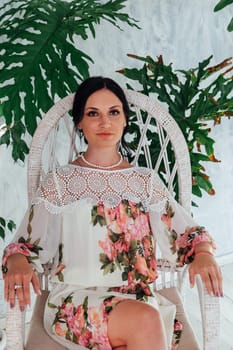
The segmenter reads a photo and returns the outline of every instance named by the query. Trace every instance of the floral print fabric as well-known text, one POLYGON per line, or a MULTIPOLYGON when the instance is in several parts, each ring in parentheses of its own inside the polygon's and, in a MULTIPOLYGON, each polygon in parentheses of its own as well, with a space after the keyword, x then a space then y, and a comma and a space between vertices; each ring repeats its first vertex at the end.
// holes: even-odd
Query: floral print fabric
MULTIPOLYGON (((175 201, 166 190, 156 174, 147 169, 134 168, 117 172, 113 171, 104 171, 105 190, 100 194, 95 187, 92 196, 91 192, 94 185, 95 172, 86 170, 81 182, 74 181, 82 175, 82 169, 71 167, 56 171, 51 179, 51 173, 45 180, 40 195, 26 214, 25 218, 13 242, 4 250, 3 267, 7 268, 7 260, 10 255, 19 252, 25 255, 32 264, 40 271, 42 265, 53 259, 53 264, 51 282, 54 287, 51 291, 48 304, 45 309, 45 327, 48 333, 67 348, 72 349, 86 348, 102 350, 111 349, 107 337, 107 321, 109 313, 121 300, 128 298, 135 299, 150 303, 156 296, 151 287, 157 276, 155 243, 158 244, 164 257, 180 266, 193 261, 195 247, 200 241, 209 242, 214 246, 212 239, 205 229, 197 225, 191 217, 175 201), (117 184, 117 202, 110 206, 109 195, 107 202, 96 200, 97 196, 103 199, 108 185, 110 188, 113 181, 117 184), (82 194, 87 177, 88 196, 82 194), (58 208, 60 197, 65 198, 65 204, 58 208), (132 180, 133 174, 137 180, 137 187, 132 180), (98 290, 90 292, 91 287, 97 287, 98 290), (59 184, 59 191, 55 191, 56 183, 59 184), (119 172, 121 181, 116 181, 119 172), (58 201, 54 203, 54 193, 58 201), (98 288, 107 287, 104 291, 98 288), (53 177, 58 177, 54 183, 53 177), (89 184, 90 175, 92 180, 89 184)), ((172 342, 172 350, 177 349, 182 328, 178 319, 174 326, 174 336, 172 342)), ((101 179, 102 171, 97 171, 98 179, 101 179)))
MULTIPOLYGON (((150 285, 157 277, 154 240, 149 221, 149 213, 145 211, 141 203, 137 204, 127 200, 123 200, 117 207, 113 208, 106 207, 101 202, 92 207, 91 213, 92 223, 93 226, 99 225, 107 230, 104 239, 97 242, 102 251, 99 255, 100 268, 104 274, 114 273, 117 269, 121 270, 121 275, 122 281, 127 283, 119 286, 111 287, 107 290, 110 291, 125 294, 134 294, 136 300, 147 301, 147 296, 153 296, 150 285)), ((87 295, 81 304, 77 305, 73 302, 73 295, 72 293, 63 300, 61 305, 55 305, 49 302, 48 306, 57 310, 53 323, 53 330, 56 335, 76 344, 87 347, 88 349, 111 350, 111 346, 107 335, 107 321, 109 312, 121 301, 125 299, 113 295, 106 298, 97 306, 89 306, 87 295)), ((177 350, 182 331, 182 325, 176 318, 174 321, 174 332, 172 340, 171 349, 177 350)))
POLYGON ((85 347, 89 349, 108 350, 112 350, 107 334, 107 319, 109 312, 123 299, 112 296, 107 297, 97 306, 88 306, 88 296, 85 297, 82 304, 76 306, 73 301, 73 294, 69 294, 63 301, 61 305, 57 306, 53 304, 49 303, 49 307, 57 309, 57 310, 53 324, 54 333, 60 337, 64 337, 66 340, 85 347))
POLYGON ((171 252, 174 254, 177 254, 177 262, 176 260, 178 266, 182 266, 185 264, 191 263, 194 259, 195 253, 195 249, 196 245, 202 242, 207 242, 211 243, 212 247, 215 248, 215 245, 207 230, 203 227, 200 226, 186 227, 184 232, 178 234, 173 227, 172 223, 172 219, 175 213, 171 204, 167 201, 165 208, 165 213, 162 214, 161 219, 165 226, 168 233, 171 252))
POLYGON ((31 223, 33 218, 34 212, 33 210, 34 206, 32 205, 30 209, 29 218, 27 228, 27 237, 22 237, 24 236, 19 237, 18 242, 14 242, 8 245, 5 249, 3 253, 2 264, 2 269, 3 275, 8 272, 7 271, 7 260, 9 256, 19 253, 25 256, 29 262, 30 263, 32 263, 34 259, 35 260, 39 259, 39 253, 42 249, 39 245, 40 239, 37 240, 33 242, 32 241, 31 233, 32 231, 31 223))
MULTIPOLYGON (((88 349, 97 350, 112 350, 107 333, 107 328, 108 316, 118 303, 124 300, 124 298, 111 295, 106 297, 103 296, 101 302, 96 306, 89 306, 89 297, 87 296, 84 298, 81 304, 76 305, 73 299, 73 293, 70 293, 67 297, 63 299, 62 303, 58 306, 48 301, 48 307, 58 311, 56 311, 53 323, 53 331, 59 338, 63 338, 67 341, 84 347, 88 349)), ((170 347, 171 350, 177 350, 180 340, 182 332, 182 323, 175 319, 174 322, 174 328, 171 346, 170 347)))
POLYGON ((157 276, 154 243, 153 237, 149 222, 148 213, 145 212, 141 203, 136 204, 130 201, 124 200, 117 207, 113 208, 105 207, 102 202, 92 208, 92 221, 93 225, 100 225, 106 227, 106 234, 105 239, 98 242, 103 251, 100 255, 101 268, 104 274, 113 273, 117 269, 121 270, 122 282, 126 281, 127 285, 118 286, 109 289, 118 292, 136 294, 136 298, 141 300, 148 295, 152 295, 149 284, 155 281, 157 276))

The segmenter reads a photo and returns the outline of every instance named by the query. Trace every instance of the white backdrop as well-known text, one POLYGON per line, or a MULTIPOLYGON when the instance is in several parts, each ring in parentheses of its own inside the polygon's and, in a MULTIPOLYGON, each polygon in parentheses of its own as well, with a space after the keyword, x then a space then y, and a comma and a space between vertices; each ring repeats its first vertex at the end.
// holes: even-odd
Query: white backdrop
MULTIPOLYGON (((127 57, 127 53, 132 53, 143 56, 148 55, 155 57, 162 54, 166 63, 173 62, 174 68, 181 69, 196 67, 201 60, 213 55, 212 64, 213 65, 228 57, 233 56, 233 33, 229 33, 226 28, 233 14, 233 6, 214 14, 213 9, 218 0, 128 0, 126 10, 129 15, 139 20, 140 30, 123 25, 121 31, 104 21, 96 28, 96 39, 91 38, 86 41, 79 41, 79 47, 92 57, 96 63, 90 67, 91 75, 103 75, 111 77, 124 86, 126 82, 125 78, 115 71, 125 67, 134 67, 137 62, 127 57)), ((225 120, 221 125, 216 127, 212 135, 216 141, 216 157, 223 161, 218 164, 210 164, 206 166, 213 182, 217 194, 212 197, 206 195, 203 199, 198 200, 199 208, 194 210, 194 214, 199 223, 208 227, 215 239, 218 246, 218 255, 226 255, 233 252, 233 219, 231 201, 233 194, 232 182, 233 178, 233 121, 225 120)), ((26 180, 26 165, 13 164, 10 154, 10 150, 1 145, 0 150, 0 216, 13 218, 18 225, 27 206, 26 180)), ((9 234, 5 242, 0 241, 0 245, 4 246, 13 235, 9 234)))

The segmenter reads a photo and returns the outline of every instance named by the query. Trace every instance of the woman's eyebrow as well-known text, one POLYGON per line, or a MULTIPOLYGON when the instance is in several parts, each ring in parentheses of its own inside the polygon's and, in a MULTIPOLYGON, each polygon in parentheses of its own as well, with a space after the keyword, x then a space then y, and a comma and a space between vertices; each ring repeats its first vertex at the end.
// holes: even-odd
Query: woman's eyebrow
POLYGON ((119 105, 113 105, 115 106, 111 106, 109 109, 117 108, 121 108, 121 106, 119 105))
POLYGON ((93 107, 89 106, 91 107, 86 107, 85 110, 91 109, 94 110, 98 110, 98 108, 97 107, 93 107))
MULTIPOLYGON (((85 110, 91 109, 94 110, 99 110, 99 108, 90 106, 88 107, 86 107, 85 110)), ((109 109, 117 108, 121 108, 121 106, 119 105, 112 105, 114 106, 110 106, 109 109)))

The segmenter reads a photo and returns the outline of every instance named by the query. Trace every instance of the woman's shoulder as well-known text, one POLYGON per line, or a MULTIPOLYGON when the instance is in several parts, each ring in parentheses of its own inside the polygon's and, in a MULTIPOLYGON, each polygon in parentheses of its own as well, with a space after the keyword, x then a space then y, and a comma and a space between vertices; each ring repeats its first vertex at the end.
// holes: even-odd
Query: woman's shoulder
POLYGON ((52 170, 50 170, 44 175, 42 179, 41 184, 43 187, 47 185, 46 184, 50 186, 54 183, 55 183, 56 179, 61 179, 61 180, 66 177, 68 177, 72 174, 73 170, 71 165, 69 164, 65 165, 62 165, 57 167, 52 170))
POLYGON ((154 170, 150 168, 142 166, 134 166, 133 169, 137 172, 142 174, 151 175, 153 174, 154 170))
POLYGON ((47 197, 48 193, 52 193, 55 194, 62 185, 62 183, 69 181, 69 179, 72 175, 73 171, 72 167, 68 164, 69 165, 65 165, 59 166, 54 169, 47 172, 42 178, 38 189, 37 194, 43 197, 47 197))
POLYGON ((153 179, 157 179, 155 178, 159 177, 156 171, 153 169, 147 167, 141 166, 135 166, 131 169, 133 169, 135 173, 142 177, 143 177, 149 181, 153 182, 153 179))
POLYGON ((75 176, 74 171, 76 170, 70 164, 58 166, 54 169, 47 172, 43 177, 38 188, 36 195, 34 199, 34 203, 39 203, 42 201, 47 203, 47 208, 50 204, 54 207, 58 207, 63 206, 64 198, 67 194, 67 189, 72 180, 75 176))

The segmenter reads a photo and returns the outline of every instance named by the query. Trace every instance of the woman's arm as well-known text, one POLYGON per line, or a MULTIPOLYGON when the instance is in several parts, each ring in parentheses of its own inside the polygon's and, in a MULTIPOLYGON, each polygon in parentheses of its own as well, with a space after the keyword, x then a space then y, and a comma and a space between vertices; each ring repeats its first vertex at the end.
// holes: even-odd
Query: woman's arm
MULTIPOLYGON (((28 304, 30 304, 30 284, 32 283, 35 293, 40 294, 39 284, 36 271, 43 272, 43 265, 58 255, 61 232, 61 214, 54 214, 49 209, 50 202, 46 198, 46 187, 41 186, 38 191, 39 195, 27 211, 23 220, 12 242, 4 249, 2 261, 2 266, 3 278, 5 282, 5 299, 13 306, 15 302, 15 293, 18 297, 20 306, 22 309, 28 304)), ((51 175, 48 180, 51 187, 51 175)), ((50 190, 50 200, 53 200, 53 198, 50 190)), ((54 189, 54 195, 57 193, 54 189)))
POLYGON ((161 251, 163 257, 167 259, 174 264, 181 266, 185 264, 190 264, 189 268, 189 272, 191 287, 195 282, 195 276, 200 275, 207 289, 208 293, 218 296, 222 296, 222 279, 221 272, 214 258, 214 251, 216 248, 213 240, 211 236, 205 228, 198 225, 190 215, 173 198, 157 175, 154 176, 151 203, 150 218, 152 229, 161 251))

